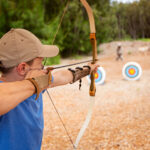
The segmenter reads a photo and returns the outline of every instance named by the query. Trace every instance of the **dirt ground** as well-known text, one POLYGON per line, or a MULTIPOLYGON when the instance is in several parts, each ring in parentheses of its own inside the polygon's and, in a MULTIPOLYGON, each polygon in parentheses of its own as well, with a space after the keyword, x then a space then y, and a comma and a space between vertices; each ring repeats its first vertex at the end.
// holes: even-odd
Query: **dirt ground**
MULTIPOLYGON (((145 47, 150 44, 146 42, 138 42, 122 42, 122 44, 124 55, 124 61, 115 61, 116 56, 115 49, 116 51, 117 42, 113 42, 108 44, 103 44, 101 47, 103 53, 99 55, 100 60, 98 63, 103 66, 106 72, 106 80, 104 85, 100 85, 96 87, 97 89, 95 100, 95 104, 91 121, 86 131, 79 144, 78 150, 150 150, 150 80, 150 52, 138 52, 139 47, 145 47), (141 77, 139 81, 127 81, 123 79, 122 73, 122 69, 123 65, 129 61, 133 61, 137 62, 141 65, 143 72, 141 77)), ((79 83, 54 88, 49 90, 50 94, 66 126, 73 141, 75 142, 76 137, 82 125, 86 115, 88 109, 89 96, 88 92, 89 90, 89 86, 85 77, 82 82, 82 88, 79 92, 78 88, 79 83)), ((44 114, 45 122, 44 137, 42 146, 42 150, 73 150, 72 146, 58 117, 46 93, 44 95, 44 114)), ((74 63, 82 60, 62 60, 62 64, 74 63)), ((83 60, 88 59, 91 57, 84 57, 83 60)))

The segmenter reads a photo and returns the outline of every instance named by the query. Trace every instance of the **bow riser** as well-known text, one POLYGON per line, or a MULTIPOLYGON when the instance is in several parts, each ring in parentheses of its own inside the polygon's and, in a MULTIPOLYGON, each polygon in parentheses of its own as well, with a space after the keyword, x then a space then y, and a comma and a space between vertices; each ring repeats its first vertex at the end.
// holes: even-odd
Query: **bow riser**
MULTIPOLYGON (((91 33, 90 36, 90 40, 92 45, 92 49, 93 59, 92 64, 95 64, 97 59, 97 47, 96 34, 95 33, 91 33)), ((95 80, 95 74, 96 73, 92 72, 90 77, 91 79, 91 83, 89 92, 90 96, 95 96, 96 91, 95 80)))

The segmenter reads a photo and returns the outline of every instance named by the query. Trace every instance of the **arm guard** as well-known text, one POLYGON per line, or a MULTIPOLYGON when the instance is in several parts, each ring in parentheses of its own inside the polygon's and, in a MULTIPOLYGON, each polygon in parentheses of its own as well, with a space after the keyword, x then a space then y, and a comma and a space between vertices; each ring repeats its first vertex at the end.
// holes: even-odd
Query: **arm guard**
POLYGON ((77 81, 86 76, 90 74, 90 70, 91 70, 90 66, 83 66, 83 68, 78 67, 76 68, 75 69, 75 70, 69 68, 68 70, 72 72, 73 78, 73 82, 72 80, 71 84, 77 81))
POLYGON ((39 96, 39 95, 42 91, 43 90, 47 88, 49 88, 47 87, 51 84, 52 80, 52 76, 50 70, 49 73, 45 75, 36 77, 34 78, 30 78, 26 79, 28 80, 34 85, 35 89, 35 93, 37 94, 36 99, 37 100, 39 96))

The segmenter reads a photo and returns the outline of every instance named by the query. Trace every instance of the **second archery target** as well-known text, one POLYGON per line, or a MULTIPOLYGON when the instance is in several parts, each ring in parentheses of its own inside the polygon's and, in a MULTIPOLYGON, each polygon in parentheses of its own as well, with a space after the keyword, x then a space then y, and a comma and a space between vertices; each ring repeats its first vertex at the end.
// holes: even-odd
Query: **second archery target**
MULTIPOLYGON (((103 84, 105 82, 106 74, 106 73, 103 67, 98 67, 98 69, 96 73, 95 74, 95 84, 98 85, 103 84)), ((90 76, 91 75, 87 76, 88 83, 90 84, 91 82, 90 76)))
POLYGON ((123 77, 127 80, 131 80, 129 81, 133 80, 134 80, 134 81, 139 79, 141 77, 142 73, 142 69, 140 65, 138 63, 134 62, 127 62, 129 63, 125 64, 122 70, 122 73, 123 77))

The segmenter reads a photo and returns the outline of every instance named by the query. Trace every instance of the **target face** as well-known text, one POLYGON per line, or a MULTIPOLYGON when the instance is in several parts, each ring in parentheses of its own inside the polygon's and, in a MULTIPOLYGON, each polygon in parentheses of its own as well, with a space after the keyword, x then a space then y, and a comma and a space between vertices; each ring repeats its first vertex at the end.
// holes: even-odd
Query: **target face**
MULTIPOLYGON (((103 84, 105 82, 106 74, 104 69, 102 68, 104 67, 98 67, 98 69, 96 73, 95 74, 95 84, 98 85, 103 84)), ((90 84, 91 82, 90 76, 91 75, 87 76, 88 83, 90 84)))
POLYGON ((134 81, 139 79, 140 78, 142 74, 142 70, 140 65, 138 63, 134 62, 130 62, 126 64, 125 64, 122 70, 123 77, 127 80, 134 80, 134 81))

